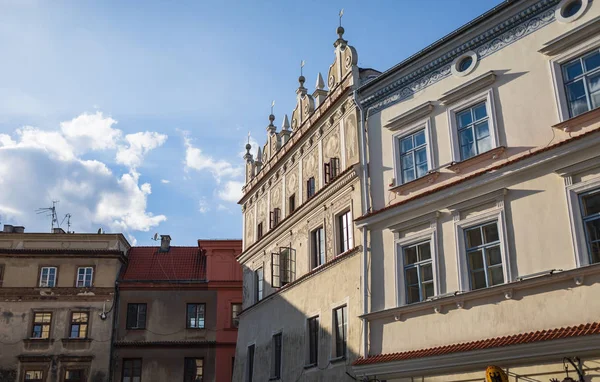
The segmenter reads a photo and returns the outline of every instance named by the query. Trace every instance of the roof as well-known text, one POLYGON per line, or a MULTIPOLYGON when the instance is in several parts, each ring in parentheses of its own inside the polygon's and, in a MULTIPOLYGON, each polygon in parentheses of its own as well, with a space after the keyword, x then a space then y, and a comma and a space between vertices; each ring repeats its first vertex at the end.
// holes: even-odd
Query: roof
POLYGON ((147 247, 139 246, 141 247, 132 247, 129 251, 129 263, 121 278, 124 281, 189 281, 193 280, 202 281, 206 279, 206 258, 198 246, 188 247, 171 246, 168 252, 161 252, 159 246, 147 247))
POLYGON ((352 364, 355 366, 398 361, 445 355, 454 353, 474 351, 538 342, 600 334, 600 322, 595 322, 576 326, 572 326, 532 332, 468 342, 443 346, 410 351, 395 353, 377 355, 364 358, 359 358, 352 364))

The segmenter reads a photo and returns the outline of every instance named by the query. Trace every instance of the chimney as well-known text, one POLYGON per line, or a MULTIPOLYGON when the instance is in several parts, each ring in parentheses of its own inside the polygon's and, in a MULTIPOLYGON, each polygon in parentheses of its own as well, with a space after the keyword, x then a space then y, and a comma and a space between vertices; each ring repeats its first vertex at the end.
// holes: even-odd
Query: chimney
POLYGON ((15 230, 14 229, 13 225, 5 224, 4 227, 3 232, 6 233, 11 233, 15 230))
POLYGON ((24 233, 25 231, 25 227, 23 226, 14 226, 13 228, 13 232, 16 233, 24 233))
POLYGON ((171 238, 169 235, 161 235, 161 244, 160 251, 163 252, 168 252, 170 248, 170 244, 171 238))
POLYGON ((66 232, 61 228, 60 228, 56 227, 58 228, 53 228, 53 233, 56 234, 65 234, 66 232))

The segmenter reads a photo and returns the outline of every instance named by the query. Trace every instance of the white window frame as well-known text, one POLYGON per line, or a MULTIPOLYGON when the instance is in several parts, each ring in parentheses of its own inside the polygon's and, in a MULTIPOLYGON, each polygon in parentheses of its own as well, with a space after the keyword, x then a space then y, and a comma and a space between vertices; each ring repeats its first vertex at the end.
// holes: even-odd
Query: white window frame
POLYGON ((280 359, 280 364, 279 377, 275 378, 271 373, 273 369, 272 361, 274 361, 275 351, 274 346, 272 346, 271 353, 271 357, 270 361, 271 361, 269 369, 270 369, 269 374, 269 380, 283 380, 283 374, 284 366, 283 368, 284 352, 284 342, 283 329, 279 329, 271 333, 271 345, 274 345, 273 340, 276 335, 280 335, 281 340, 280 359))
POLYGON ((308 252, 310 257, 308 262, 309 264, 309 271, 310 271, 325 264, 327 261, 326 241, 325 224, 321 223, 313 226, 309 231, 309 250, 308 252), (317 265, 315 262, 316 256, 313 239, 313 234, 320 229, 322 230, 322 238, 324 258, 322 264, 317 265))
POLYGON ((265 287, 264 289, 265 282, 264 284, 265 276, 265 269, 264 264, 260 264, 262 265, 258 267, 253 270, 252 275, 253 281, 252 279, 253 289, 253 299, 255 304, 261 301, 265 298, 265 287), (261 298, 259 298, 258 293, 258 286, 259 286, 258 282, 257 271, 262 269, 263 276, 262 277, 262 294, 261 298))
POLYGON ((94 268, 92 267, 78 267, 77 272, 76 287, 80 288, 84 288, 89 286, 85 286, 85 277, 86 275, 85 270, 91 270, 91 275, 90 284, 89 288, 93 286, 94 276, 94 268), (79 274, 80 270, 84 270, 84 274, 83 285, 79 285, 79 274))
POLYGON ((339 301, 330 305, 331 319, 331 338, 330 357, 329 362, 342 359, 347 359, 349 356, 349 346, 348 335, 350 332, 350 308, 349 299, 348 297, 342 301, 339 301), (336 356, 336 322, 335 311, 340 308, 346 306, 346 352, 341 356, 336 356))
MULTIPOLYGON (((398 186, 406 183, 402 182, 402 169, 400 155, 400 140, 421 130, 425 130, 427 160, 428 162, 428 172, 435 168, 433 151, 432 148, 431 121, 431 117, 427 118, 409 125, 392 135, 392 151, 394 156, 393 165, 395 178, 394 185, 398 186)), ((415 178, 414 180, 421 179, 419 178, 415 178)))
POLYGON ((320 341, 323 331, 323 323, 321 313, 321 311, 317 311, 307 315, 307 319, 305 321, 305 362, 304 360, 305 367, 317 367, 319 363, 319 359, 321 356, 320 341), (317 364, 310 364, 310 331, 309 320, 314 318, 318 318, 319 328, 318 327, 317 348, 317 364))
POLYGON ((355 234, 354 230, 353 215, 352 206, 347 206, 334 214, 335 244, 334 246, 335 250, 335 257, 336 257, 347 251, 342 251, 341 244, 341 233, 342 227, 340 223, 340 219, 344 214, 349 213, 350 215, 349 221, 350 227, 349 231, 352 236, 349 242, 348 246, 349 246, 348 250, 354 248, 354 238, 355 234))
POLYGON ((448 107, 447 112, 448 123, 450 127, 449 131, 451 143, 451 148, 452 160, 455 162, 460 162, 468 159, 461 159, 458 126, 456 117, 459 112, 474 106, 482 102, 486 102, 486 110, 488 115, 488 119, 491 141, 491 150, 500 146, 494 93, 493 88, 488 89, 459 102, 453 104, 448 107))
MULTIPOLYGON (((40 270, 39 287, 43 288, 51 288, 56 287, 58 268, 53 266, 48 266, 46 267, 41 267, 40 270), (53 269, 55 270, 54 275, 53 284, 51 287, 46 283, 44 286, 42 281, 43 273, 44 269, 53 269)), ((47 282, 49 280, 50 271, 48 271, 48 279, 47 282)))
POLYGON ((470 282, 465 239, 465 230, 483 224, 496 222, 497 224, 500 241, 500 247, 502 259, 504 280, 505 284, 513 281, 512 274, 512 266, 509 255, 504 203, 505 188, 498 191, 483 196, 484 199, 478 198, 460 204, 460 208, 455 209, 451 209, 453 214, 456 248, 456 255, 458 274, 459 290, 464 292, 472 290, 470 282), (460 218, 461 212, 489 201, 495 201, 496 204, 494 208, 487 210, 464 219, 460 218))
POLYGON ((600 49, 600 36, 596 36, 596 37, 589 39, 573 48, 555 57, 549 61, 551 74, 557 106, 558 120, 561 122, 571 119, 565 90, 562 66, 563 65, 595 49, 600 49))

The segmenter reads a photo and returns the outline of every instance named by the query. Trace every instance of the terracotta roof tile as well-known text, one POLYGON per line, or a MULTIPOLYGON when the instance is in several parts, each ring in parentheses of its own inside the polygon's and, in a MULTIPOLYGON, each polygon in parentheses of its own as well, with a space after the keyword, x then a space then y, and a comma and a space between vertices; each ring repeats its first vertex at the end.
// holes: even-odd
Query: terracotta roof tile
POLYGON ((567 327, 524 333, 488 339, 424 349, 395 353, 383 354, 372 356, 365 358, 359 358, 352 364, 356 366, 405 360, 444 355, 448 354, 503 347, 566 338, 600 334, 600 322, 577 325, 575 326, 567 327))
POLYGON ((129 251, 128 257, 129 261, 127 268, 123 274, 120 280, 129 281, 155 281, 206 280, 206 257, 201 252, 199 247, 183 247, 171 246, 168 252, 161 252, 159 247, 132 247, 129 251))

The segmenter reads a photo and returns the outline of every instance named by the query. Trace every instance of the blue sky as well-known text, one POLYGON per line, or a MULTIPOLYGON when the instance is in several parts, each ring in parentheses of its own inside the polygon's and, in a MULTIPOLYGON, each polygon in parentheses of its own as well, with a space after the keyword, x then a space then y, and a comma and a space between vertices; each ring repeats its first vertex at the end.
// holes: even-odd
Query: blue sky
POLYGON ((34 209, 51 205, 51 199, 59 199, 58 215, 71 214, 75 232, 94 232, 101 226, 108 232, 124 232, 133 244, 150 245, 153 233, 171 234, 174 245, 194 245, 198 238, 241 238, 241 213, 236 201, 243 172, 241 155, 248 131, 259 144, 264 144, 271 101, 275 100, 276 126, 294 108, 300 60, 306 60, 304 72, 311 93, 319 71, 325 74, 332 61, 339 9, 344 7, 345 38, 357 49, 359 66, 385 70, 501 2, 497 0, 281 1, 66 1, 0 0, 0 181, 0 222, 26 226, 27 231, 48 231, 50 218, 35 214, 34 209))

